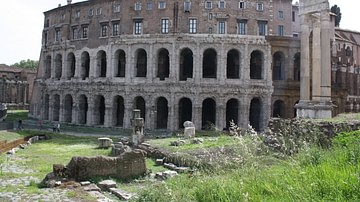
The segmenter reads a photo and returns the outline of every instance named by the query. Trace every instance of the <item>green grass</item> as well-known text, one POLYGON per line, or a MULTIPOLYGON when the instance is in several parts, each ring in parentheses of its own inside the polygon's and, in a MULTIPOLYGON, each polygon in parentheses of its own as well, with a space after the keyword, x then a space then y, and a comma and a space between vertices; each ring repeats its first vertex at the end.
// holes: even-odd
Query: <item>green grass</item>
POLYGON ((19 119, 23 120, 28 119, 28 110, 8 110, 7 112, 7 116, 6 120, 7 122, 18 121, 19 119))
POLYGON ((8 143, 9 142, 26 137, 26 133, 19 131, 0 131, 0 141, 5 141, 5 139, 8 143))

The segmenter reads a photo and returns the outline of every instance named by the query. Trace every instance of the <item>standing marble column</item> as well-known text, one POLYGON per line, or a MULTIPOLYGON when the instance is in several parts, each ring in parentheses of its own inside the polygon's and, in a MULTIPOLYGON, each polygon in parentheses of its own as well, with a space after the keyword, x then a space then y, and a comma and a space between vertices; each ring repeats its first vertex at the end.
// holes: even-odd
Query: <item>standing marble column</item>
POLYGON ((321 50, 323 50, 321 53, 321 61, 322 65, 321 74, 321 95, 322 101, 327 102, 331 101, 331 73, 330 75, 331 69, 331 54, 330 49, 331 51, 330 42, 330 16, 328 12, 322 10, 321 15, 321 50))
POLYGON ((315 18, 316 22, 314 22, 313 30, 312 51, 312 100, 315 101, 320 101, 321 93, 320 89, 321 77, 321 53, 324 51, 321 51, 321 40, 320 36, 321 32, 320 27, 320 22, 316 19, 315 18))
MULTIPOLYGON (((301 70, 300 79, 300 87, 301 85, 300 92, 300 100, 302 101, 306 101, 310 100, 310 69, 309 71, 310 65, 310 53, 309 44, 310 46, 309 40, 310 30, 308 25, 306 24, 302 24, 301 27, 301 59, 300 66, 301 70)), ((307 19, 305 15, 301 16, 302 20, 302 21, 306 21, 307 19)))

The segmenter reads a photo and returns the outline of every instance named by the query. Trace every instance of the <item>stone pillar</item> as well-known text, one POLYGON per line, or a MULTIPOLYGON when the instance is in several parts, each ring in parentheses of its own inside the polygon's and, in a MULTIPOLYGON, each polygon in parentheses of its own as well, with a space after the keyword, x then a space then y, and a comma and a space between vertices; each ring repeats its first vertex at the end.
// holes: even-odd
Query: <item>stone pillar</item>
POLYGON ((317 102, 320 101, 321 94, 320 92, 321 72, 321 40, 320 36, 321 32, 320 27, 320 21, 319 23, 317 19, 314 19, 317 21, 313 23, 312 46, 312 100, 317 102))
POLYGON ((323 50, 321 53, 321 61, 322 65, 321 74, 321 99, 323 102, 327 102, 331 101, 331 56, 330 49, 331 51, 330 42, 330 16, 328 12, 322 10, 321 15, 321 50, 323 50))
POLYGON ((112 99, 106 99, 107 98, 109 98, 109 96, 105 96, 105 100, 106 98, 105 106, 105 110, 104 125, 105 127, 109 127, 113 126, 112 121, 113 120, 112 117, 112 111, 113 113, 112 106, 112 99))
POLYGON ((138 146, 140 144, 144 141, 144 122, 143 118, 140 117, 140 110, 136 109, 134 109, 133 112, 133 117, 132 124, 133 128, 132 135, 132 142, 134 146, 138 146))
POLYGON ((53 113, 54 115, 53 111, 54 109, 53 105, 54 107, 53 100, 53 95, 49 94, 49 105, 48 114, 49 112, 48 116, 48 120, 51 121, 53 121, 53 113))
POLYGON ((148 83, 152 83, 153 79, 157 77, 156 76, 157 67, 155 67, 155 60, 157 60, 156 54, 154 54, 153 48, 153 44, 150 44, 149 49, 149 51, 147 53, 147 72, 146 79, 148 83))
POLYGON ((133 106, 132 99, 128 97, 124 97, 124 120, 123 118, 124 122, 124 128, 130 128, 131 126, 131 118, 130 118, 132 114, 133 108, 133 106))
POLYGON ((73 102, 72 117, 72 122, 70 123, 77 124, 79 123, 78 117, 79 109, 79 104, 78 100, 72 99, 74 100, 73 102))
POLYGON ((178 110, 175 109, 177 105, 175 102, 174 96, 171 93, 171 97, 168 103, 168 129, 170 130, 174 130, 178 129, 176 127, 176 116, 177 116, 175 112, 178 110))
POLYGON ((226 61, 227 55, 224 50, 224 45, 222 42, 221 47, 221 49, 219 53, 217 53, 218 62, 217 67, 217 81, 221 83, 219 84, 223 84, 225 83, 227 67, 227 59, 226 61))
POLYGON ((85 124, 89 126, 94 125, 94 107, 95 103, 94 102, 94 98, 91 96, 89 96, 88 99, 88 104, 87 119, 86 121, 88 122, 85 124))
POLYGON ((59 103, 60 101, 59 106, 59 120, 60 122, 64 122, 65 118, 65 113, 64 102, 63 104, 64 100, 64 96, 60 94, 59 95, 59 100, 60 98, 59 103))
MULTIPOLYGON (((131 80, 133 76, 131 75, 133 75, 133 71, 132 67, 134 63, 132 62, 135 62, 131 59, 133 59, 133 54, 131 46, 129 45, 127 48, 126 60, 125 77, 125 81, 126 83, 130 83, 131 80)), ((130 127, 130 124, 126 127, 126 128, 130 127)))
POLYGON ((249 117, 250 103, 249 96, 246 96, 240 100, 239 107, 239 124, 238 126, 242 128, 247 128, 249 123, 249 117))
MULTIPOLYGON (((301 59, 300 63, 301 63, 300 69, 301 67, 300 84, 301 88, 300 89, 300 101, 306 101, 310 100, 310 51, 309 42, 310 30, 308 25, 303 23, 301 26, 301 59)), ((306 16, 301 16, 302 21, 307 21, 306 16)))
POLYGON ((223 99, 219 99, 220 103, 219 102, 216 108, 216 122, 215 124, 218 129, 222 131, 226 126, 226 104, 224 105, 223 99))
POLYGON ((196 99, 195 103, 193 103, 192 121, 194 123, 195 127, 196 128, 201 129, 202 127, 202 108, 201 104, 197 103, 198 101, 196 99))

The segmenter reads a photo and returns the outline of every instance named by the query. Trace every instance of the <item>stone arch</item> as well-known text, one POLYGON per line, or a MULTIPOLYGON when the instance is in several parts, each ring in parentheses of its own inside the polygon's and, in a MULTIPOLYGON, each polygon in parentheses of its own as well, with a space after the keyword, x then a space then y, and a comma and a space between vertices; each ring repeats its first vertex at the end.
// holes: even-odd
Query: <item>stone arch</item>
POLYGON ((240 54, 238 50, 232 49, 227 53, 227 78, 230 79, 236 79, 240 78, 240 54))
POLYGON ((73 103, 73 99, 71 95, 69 94, 67 94, 64 99, 64 122, 71 123, 72 121, 72 117, 73 103))
POLYGON ((141 118, 143 118, 145 122, 146 106, 146 104, 144 98, 140 96, 137 96, 134 101, 135 101, 134 104, 134 109, 138 109, 140 110, 140 114, 141 118))
POLYGON ((143 49, 138 49, 136 52, 136 77, 146 77, 147 75, 147 54, 145 50, 143 49))
POLYGON ((156 105, 156 128, 159 129, 167 129, 168 119, 168 103, 167 99, 163 97, 159 97, 157 100, 156 105))
POLYGON ((126 67, 126 54, 124 50, 123 50, 120 49, 115 52, 115 56, 114 73, 115 77, 125 77, 126 67))
POLYGON ((188 98, 184 97, 179 100, 178 113, 179 119, 179 128, 184 128, 183 123, 186 121, 191 121, 192 119, 192 101, 188 98))
POLYGON ((118 126, 123 127, 124 125, 124 115, 125 111, 124 100, 122 96, 115 96, 113 99, 113 124, 114 126, 118 126))
POLYGON ((286 114, 286 106, 284 101, 282 100, 276 100, 273 105, 273 111, 272 116, 274 117, 285 118, 286 114))
POLYGON ((250 105, 249 122, 252 127, 257 131, 260 131, 260 127, 261 117, 262 111, 261 102, 260 98, 253 98, 251 101, 250 105))
POLYGON ((107 59, 106 52, 102 50, 100 50, 97 54, 97 62, 96 77, 106 77, 107 67, 107 59))
POLYGON ((169 78, 169 71, 170 67, 169 58, 169 52, 167 49, 163 48, 159 50, 157 60, 157 77, 161 79, 159 80, 164 80, 165 78, 169 78))
POLYGON ((44 60, 45 68, 44 77, 45 79, 49 79, 51 76, 51 71, 52 57, 49 55, 47 55, 45 61, 44 60))
POLYGON ((87 122, 88 105, 88 99, 86 95, 80 95, 79 98, 79 105, 78 122, 80 124, 86 124, 87 122))
POLYGON ((258 50, 254 50, 251 54, 250 63, 250 79, 263 79, 263 73, 264 59, 264 55, 262 51, 258 50))
POLYGON ((272 61, 273 67, 273 72, 272 76, 273 80, 283 80, 284 78, 285 59, 284 53, 280 51, 278 51, 274 53, 273 58, 273 63, 272 61))
POLYGON ((80 76, 82 80, 86 80, 84 79, 89 78, 90 70, 90 57, 89 53, 85 51, 85 52, 82 53, 81 58, 81 67, 80 76))
POLYGON ((49 110, 50 102, 50 98, 49 94, 45 94, 44 99, 44 108, 43 108, 44 110, 43 115, 43 119, 45 120, 49 120, 49 110))
POLYGON ((216 124, 216 103, 212 98, 208 98, 204 100, 202 104, 202 129, 206 129, 209 125, 210 124, 216 124))
POLYGON ((57 79, 60 79, 62 75, 62 56, 61 54, 57 54, 55 58, 55 73, 54 77, 57 79))
POLYGON ((299 57, 301 57, 299 52, 295 54, 294 57, 294 78, 292 78, 296 81, 300 81, 300 76, 301 62, 300 64, 301 58, 299 57))
POLYGON ((180 55, 180 63, 179 61, 180 69, 180 78, 178 78, 182 81, 184 81, 188 78, 193 78, 193 53, 189 48, 185 48, 181 50, 180 55))
POLYGON ((66 79, 69 80, 74 77, 75 74, 76 60, 74 53, 69 53, 67 57, 67 64, 66 79))
POLYGON ((104 125, 105 121, 105 99, 103 95, 97 95, 94 100, 94 124, 97 125, 104 125))
POLYGON ((239 105, 239 103, 237 99, 231 99, 227 101, 226 108, 226 129, 229 129, 230 127, 230 121, 233 121, 236 125, 240 124, 238 123, 239 105))
POLYGON ((53 108, 53 115, 52 120, 55 121, 59 121, 60 115, 60 95, 56 94, 54 95, 53 96, 53 100, 52 104, 53 108))
POLYGON ((211 48, 212 49, 206 49, 203 54, 203 62, 202 66, 203 70, 203 78, 216 78, 217 70, 217 54, 215 50, 211 48))

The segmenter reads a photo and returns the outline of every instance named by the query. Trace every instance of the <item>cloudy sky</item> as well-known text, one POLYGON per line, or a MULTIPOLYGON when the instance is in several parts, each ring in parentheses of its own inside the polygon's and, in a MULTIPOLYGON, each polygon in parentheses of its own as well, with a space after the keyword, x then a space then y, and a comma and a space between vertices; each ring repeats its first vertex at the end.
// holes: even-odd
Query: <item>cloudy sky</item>
MULTIPOLYGON (((43 12, 57 7, 60 2, 64 6, 67 2, 66 0, 4 0, 1 2, 0 23, 0 64, 5 64, 10 65, 20 61, 28 59, 35 60, 39 60, 43 23, 44 19, 43 16, 43 12)), ((360 31, 360 23, 356 21, 360 14, 356 14, 356 13, 360 7, 360 0, 329 0, 331 6, 336 4, 341 8, 342 16, 340 27, 348 29, 360 31)), ((83 1, 81 0, 72 0, 73 3, 83 1)))

